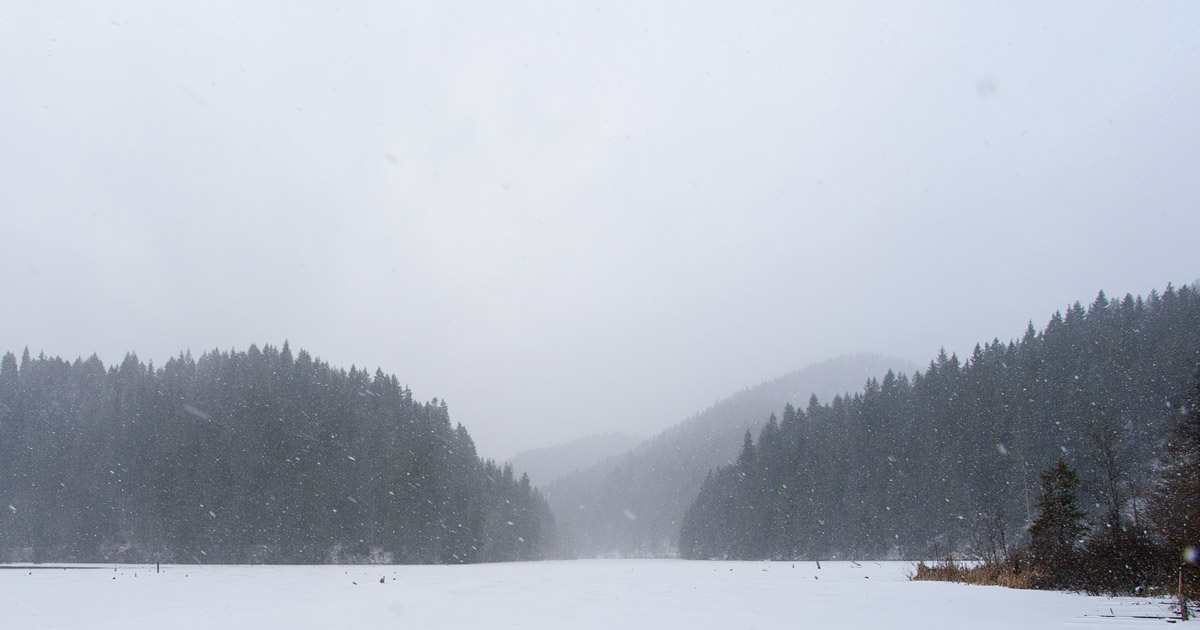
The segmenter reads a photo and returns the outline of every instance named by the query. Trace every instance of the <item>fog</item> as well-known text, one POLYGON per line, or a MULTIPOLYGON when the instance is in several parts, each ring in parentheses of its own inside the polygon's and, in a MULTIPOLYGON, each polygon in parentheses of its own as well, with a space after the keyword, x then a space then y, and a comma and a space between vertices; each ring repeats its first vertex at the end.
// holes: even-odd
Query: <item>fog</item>
POLYGON ((175 354, 288 342, 334 364, 394 372, 420 399, 443 398, 486 456, 499 457, 605 430, 648 435, 740 389, 832 356, 865 350, 925 363, 942 347, 965 355, 978 342, 1016 337, 1074 301, 1150 291, 1200 278, 1196 244, 1200 226, 1200 3, 1181 2, 943 3, 364 3, 107 2, 14 4, 0 23, 0 349, 118 361, 128 351, 160 364, 175 354))

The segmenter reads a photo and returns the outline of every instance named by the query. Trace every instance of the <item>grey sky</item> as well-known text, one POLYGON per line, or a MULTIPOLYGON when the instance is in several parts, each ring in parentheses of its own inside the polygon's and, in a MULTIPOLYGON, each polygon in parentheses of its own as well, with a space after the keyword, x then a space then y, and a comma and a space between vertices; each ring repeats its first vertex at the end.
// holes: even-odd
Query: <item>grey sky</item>
POLYGON ((418 398, 444 397, 486 455, 500 457, 601 430, 652 433, 741 388, 834 355, 867 350, 925 362, 941 347, 967 354, 976 341, 1013 338, 1070 302, 1190 282, 1200 276, 1200 2, 821 3, 490 3, 116 2, 17 3, 0 20, 0 349, 118 361, 128 349, 160 363, 175 353, 288 341, 338 365, 378 366, 410 385, 418 398))

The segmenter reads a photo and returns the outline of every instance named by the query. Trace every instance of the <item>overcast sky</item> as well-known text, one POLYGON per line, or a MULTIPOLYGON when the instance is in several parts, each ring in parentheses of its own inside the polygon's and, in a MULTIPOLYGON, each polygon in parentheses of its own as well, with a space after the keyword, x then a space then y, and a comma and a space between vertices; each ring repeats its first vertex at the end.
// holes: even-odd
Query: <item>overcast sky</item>
POLYGON ((1191 283, 1200 273, 1200 2, 778 2, 330 2, 29 2, 5 6, 0 39, 0 349, 118 361, 129 351, 160 364, 174 354, 289 342, 332 363, 394 372, 421 399, 444 398, 487 456, 499 457, 604 430, 653 434, 735 391, 832 356, 869 350, 925 364, 942 347, 966 355, 977 341, 1014 338, 1072 302, 1191 283))

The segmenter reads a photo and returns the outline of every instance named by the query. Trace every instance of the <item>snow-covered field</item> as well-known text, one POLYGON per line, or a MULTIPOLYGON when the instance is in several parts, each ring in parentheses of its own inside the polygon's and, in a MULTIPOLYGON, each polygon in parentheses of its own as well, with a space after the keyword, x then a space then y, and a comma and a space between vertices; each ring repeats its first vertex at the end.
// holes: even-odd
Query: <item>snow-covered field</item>
POLYGON ((1135 617, 1169 615, 1168 605, 1158 600, 1111 598, 938 583, 906 581, 912 563, 837 562, 757 562, 698 562, 667 560, 588 560, 580 561, 453 566, 166 566, 157 574, 153 566, 112 566, 68 569, 0 565, 0 628, 174 629, 197 628, 359 628, 367 630, 398 628, 594 628, 607 630, 733 628, 911 628, 924 630, 974 628, 1034 629, 1086 625, 1104 628, 1146 628, 1166 623, 1135 617))

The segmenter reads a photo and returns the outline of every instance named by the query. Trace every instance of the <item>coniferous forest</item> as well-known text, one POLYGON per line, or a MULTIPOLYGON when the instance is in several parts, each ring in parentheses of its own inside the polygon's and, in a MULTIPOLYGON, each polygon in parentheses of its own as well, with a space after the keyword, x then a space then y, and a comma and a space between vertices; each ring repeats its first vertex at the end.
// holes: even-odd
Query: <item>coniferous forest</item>
POLYGON ((553 519, 545 502, 526 478, 515 479, 511 468, 480 460, 465 428, 452 425, 444 401, 417 402, 393 375, 336 369, 301 350, 294 358, 286 342, 282 348, 252 346, 245 352, 210 352, 195 360, 185 353, 157 368, 129 355, 118 365, 105 367, 97 357, 71 362, 56 358, 5 355, 0 366, 0 561, 58 561, 260 563, 379 562, 446 563, 543 558, 554 539, 553 519))
MULTIPOLYGON (((765 425, 756 439, 747 431, 737 462, 711 472, 681 525, 680 555, 690 558, 930 558, 963 551, 982 558, 997 558, 1023 540, 1039 515, 1040 475, 1061 459, 1079 474, 1078 501, 1093 540, 1115 532, 1154 533, 1148 514, 1160 507, 1162 472, 1180 468, 1170 445, 1187 414, 1197 415, 1186 403, 1200 366, 1200 297, 1194 287, 1167 288, 1164 292, 1109 301, 1102 292, 1087 309, 1077 303, 1038 330, 1031 325, 1022 339, 978 346, 965 361, 943 353, 911 377, 889 373, 880 381, 870 380, 861 392, 822 403, 814 398, 801 408, 789 406, 765 425)), ((1173 505, 1167 512, 1196 511, 1198 505, 1173 505)))
MULTIPOLYGON (((383 562, 446 563, 538 559, 560 552, 551 510, 526 477, 478 457, 466 429, 452 424, 444 401, 417 402, 393 375, 337 368, 284 346, 177 356, 158 368, 130 356, 107 368, 97 357, 75 360, 6 353, 0 364, 0 561, 57 561, 263 563, 383 562)), ((785 408, 755 435, 746 432, 737 461, 709 473, 682 522, 678 554, 686 558, 929 558, 957 552, 998 560, 1022 545, 1035 557, 1054 548, 1065 581, 1085 540, 1121 570, 1137 563, 1121 555, 1136 547, 1162 561, 1163 544, 1191 540, 1198 521, 1194 463, 1200 455, 1200 293, 1192 286, 1110 301, 1101 293, 1087 309, 1077 303, 1017 340, 979 345, 966 361, 942 352, 924 370, 869 380, 862 392, 785 408), (1062 505, 1060 522, 1047 526, 1048 505, 1062 505)))

